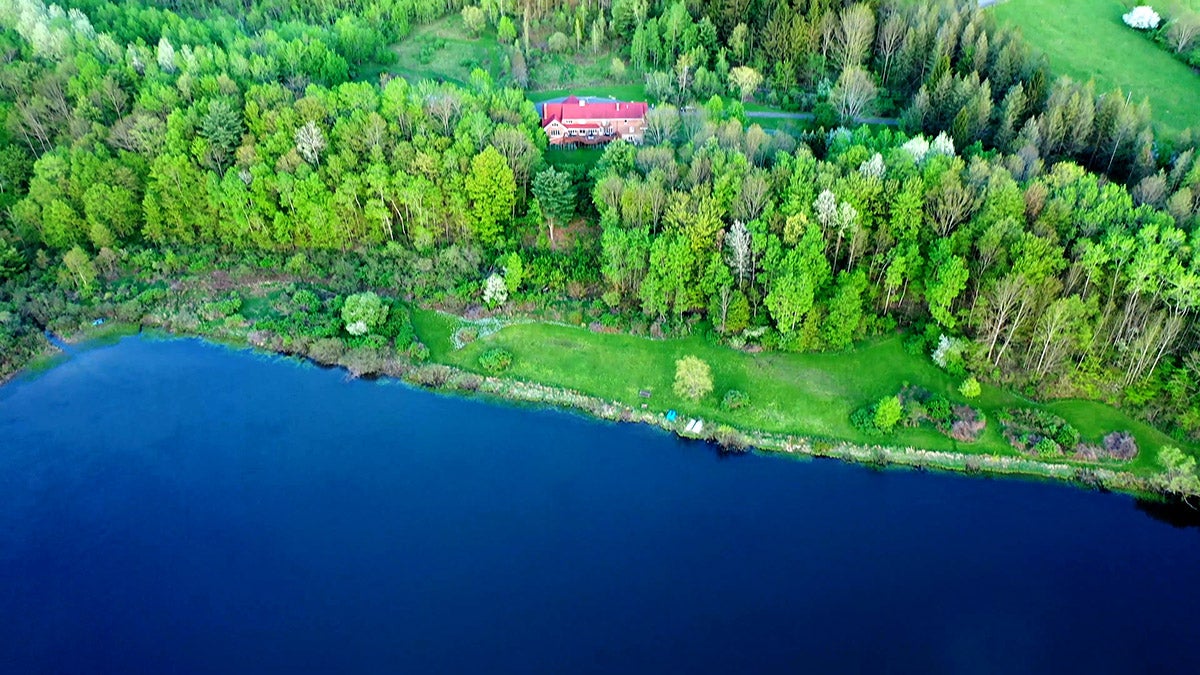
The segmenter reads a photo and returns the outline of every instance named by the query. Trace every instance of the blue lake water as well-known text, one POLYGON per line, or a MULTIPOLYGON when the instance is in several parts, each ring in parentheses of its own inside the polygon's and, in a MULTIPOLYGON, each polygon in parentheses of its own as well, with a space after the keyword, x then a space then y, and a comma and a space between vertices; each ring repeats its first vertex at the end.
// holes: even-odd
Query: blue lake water
POLYGON ((116 345, 84 350, 48 373, 0 387, 0 672, 115 673, 955 672, 1200 672, 1195 610, 1200 604, 1200 531, 1152 519, 1129 498, 1058 485, 907 472, 880 472, 830 461, 804 462, 769 456, 720 457, 707 447, 639 426, 600 423, 573 415, 436 395, 387 382, 347 381, 343 373, 188 340, 125 339, 116 345))

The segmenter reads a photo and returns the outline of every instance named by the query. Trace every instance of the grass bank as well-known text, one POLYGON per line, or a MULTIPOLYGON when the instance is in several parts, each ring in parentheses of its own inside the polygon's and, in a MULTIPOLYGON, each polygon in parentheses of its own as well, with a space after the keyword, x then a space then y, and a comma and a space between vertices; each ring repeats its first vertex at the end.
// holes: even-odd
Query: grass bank
POLYGON ((456 317, 421 309, 413 314, 414 327, 435 362, 482 375, 477 359, 487 349, 502 348, 514 354, 508 378, 570 390, 660 419, 667 410, 676 410, 683 418, 698 417, 707 421, 709 428, 724 424, 769 440, 779 450, 799 437, 826 439, 825 451, 840 444, 909 448, 908 457, 919 449, 956 457, 946 469, 988 470, 989 463, 1004 462, 1036 466, 1041 475, 1060 478, 1083 469, 1112 471, 1150 478, 1159 472, 1154 456, 1162 445, 1181 445, 1164 434, 1105 404, 1085 401, 1032 402, 986 384, 980 396, 968 402, 983 412, 990 422, 978 442, 958 442, 930 427, 903 428, 884 440, 856 429, 849 421, 852 411, 898 391, 905 384, 917 385, 957 402, 968 403, 958 392, 959 381, 924 357, 907 353, 899 337, 869 342, 849 352, 835 354, 747 353, 694 337, 656 340, 631 335, 596 332, 583 327, 531 322, 509 325, 493 332, 485 329, 477 340, 457 350, 452 336, 465 324, 456 317), (1003 437, 995 416, 1010 406, 1050 410, 1073 424, 1092 442, 1111 431, 1128 430, 1135 436, 1141 451, 1134 461, 1101 460, 1093 463, 1066 458, 1042 461, 1016 452, 1003 437), (673 390, 675 360, 687 355, 696 355, 712 367, 714 392, 697 403, 677 396, 673 390), (739 410, 725 410, 719 402, 730 388, 748 393, 751 405, 739 410), (971 467, 966 466, 965 457, 977 458, 971 467))
POLYGON ((1200 108, 1200 76, 1143 35, 1125 25, 1121 17, 1129 8, 1120 0, 1060 0, 1050 3, 1040 0, 1005 0, 988 9, 1002 23, 1018 27, 1031 45, 1045 54, 1053 71, 1080 81, 1095 80, 1099 92, 1118 88, 1133 95, 1135 102, 1148 97, 1152 108, 1154 122, 1161 132, 1175 137, 1186 128, 1197 125, 1200 108))

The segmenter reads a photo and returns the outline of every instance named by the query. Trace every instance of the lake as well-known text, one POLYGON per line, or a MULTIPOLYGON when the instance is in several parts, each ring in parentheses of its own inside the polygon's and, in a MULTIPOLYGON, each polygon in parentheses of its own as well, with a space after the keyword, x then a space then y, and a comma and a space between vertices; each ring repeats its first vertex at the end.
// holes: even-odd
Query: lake
POLYGON ((972 672, 1200 672, 1195 608, 1200 606, 1200 530, 1152 518, 1130 498, 1054 484, 869 469, 840 463, 755 455, 722 458, 705 444, 680 440, 648 427, 598 422, 568 413, 438 395, 383 381, 347 380, 344 373, 197 341, 135 338, 81 351, 47 373, 0 387, 0 671, 20 673, 179 673, 972 672))

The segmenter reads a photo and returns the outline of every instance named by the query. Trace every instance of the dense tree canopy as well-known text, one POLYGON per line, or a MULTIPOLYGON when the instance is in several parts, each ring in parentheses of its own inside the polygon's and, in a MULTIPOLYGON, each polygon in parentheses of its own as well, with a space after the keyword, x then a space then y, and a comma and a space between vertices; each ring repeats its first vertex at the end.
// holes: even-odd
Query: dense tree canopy
POLYGON ((568 49, 589 49, 590 36, 628 36, 629 61, 666 100, 649 115, 646 144, 611 143, 590 170, 569 162, 550 167, 537 115, 513 76, 498 82, 480 69, 461 85, 387 77, 358 82, 351 77, 414 24, 460 8, 419 1, 302 3, 203 1, 162 3, 79 0, 65 13, 36 0, 21 0, 0 10, 0 44, 11 57, 0 64, 0 304, 0 343, 37 336, 32 322, 50 316, 48 297, 100 303, 153 260, 163 274, 181 271, 175 251, 204 250, 260 261, 278 274, 311 275, 314 259, 365 289, 460 307, 482 301, 485 287, 523 300, 568 301, 612 323, 665 333, 708 329, 734 346, 795 350, 844 350, 861 338, 906 329, 913 351, 957 344, 947 369, 1040 394, 1083 396, 1123 403, 1181 435, 1200 433, 1200 346, 1194 318, 1200 302, 1200 163, 1186 138, 1173 145, 1155 143, 1143 106, 1068 80, 1052 81, 1016 36, 998 30, 972 5, 904 3, 869 5, 694 3, 615 0, 607 10, 567 8, 566 4, 480 6, 489 25, 510 19, 515 50, 526 49, 531 24, 564 33, 568 49), (899 129, 816 130, 797 138, 751 125, 740 102, 715 96, 730 93, 803 108, 825 103, 849 117, 871 110, 902 117, 899 129), (853 86, 865 81, 877 90, 873 101, 853 86))

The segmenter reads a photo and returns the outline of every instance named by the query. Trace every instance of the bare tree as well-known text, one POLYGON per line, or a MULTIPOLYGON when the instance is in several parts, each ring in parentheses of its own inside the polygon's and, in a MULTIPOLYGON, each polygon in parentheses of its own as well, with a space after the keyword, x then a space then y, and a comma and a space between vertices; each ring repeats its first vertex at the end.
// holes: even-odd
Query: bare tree
POLYGON ((663 104, 647 112, 645 118, 645 125, 646 140, 652 144, 657 145, 673 138, 679 128, 680 118, 678 110, 674 106, 663 104))
POLYGON ((457 117, 461 110, 461 100, 457 94, 444 91, 429 96, 426 100, 426 111, 441 123, 443 135, 450 135, 457 117))
POLYGON ((841 70, 860 65, 865 59, 874 40, 875 18, 873 11, 867 4, 858 3, 842 11, 838 29, 834 34, 834 53, 835 66, 841 70))
POLYGON ((537 157, 537 150, 527 134, 514 127, 503 125, 496 129, 492 136, 491 143, 504 158, 513 172, 515 180, 522 190, 523 195, 528 185, 533 165, 537 157))
POLYGON ((835 86, 830 95, 830 100, 843 119, 854 120, 868 112, 876 99, 878 90, 869 72, 860 66, 854 65, 843 70, 835 86))
POLYGON ((298 154, 306 161, 314 165, 319 165, 320 156, 326 145, 324 134, 314 121, 310 121, 298 128, 295 134, 296 149, 298 154))
POLYGON ((906 33, 906 28, 904 20, 898 12, 891 12, 880 28, 877 40, 877 50, 882 60, 881 77, 882 83, 887 84, 892 60, 903 46, 906 33))
POLYGON ((762 213, 766 206, 770 192, 768 182, 762 170, 756 170, 747 174, 742 181, 740 193, 733 207, 734 214, 739 220, 752 221, 762 213))
POLYGON ((738 66, 731 69, 729 75, 729 80, 731 84, 738 92, 742 101, 748 101, 753 95, 762 83, 763 79, 762 75, 755 69, 745 66, 738 66))
POLYGON ((1185 13, 1170 23, 1167 29, 1166 36, 1168 42, 1177 54, 1187 51, 1200 33, 1200 16, 1192 13, 1185 13))
POLYGON ((740 284, 744 284, 751 275, 753 270, 752 235, 743 222, 738 219, 731 227, 725 236, 726 256, 731 267, 737 275, 740 284))

